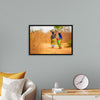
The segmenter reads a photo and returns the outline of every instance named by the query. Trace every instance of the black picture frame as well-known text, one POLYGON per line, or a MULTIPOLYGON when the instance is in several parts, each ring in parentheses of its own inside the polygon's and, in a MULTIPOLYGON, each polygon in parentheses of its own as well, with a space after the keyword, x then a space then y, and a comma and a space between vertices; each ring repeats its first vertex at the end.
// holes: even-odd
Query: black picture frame
POLYGON ((29 32, 28 30, 29 38, 29 44, 28 42, 29 46, 29 53, 28 51, 29 55, 73 55, 73 25, 57 25, 53 24, 55 25, 29 25, 28 28, 29 32), (71 48, 72 52, 71 54, 31 54, 30 51, 30 27, 32 26, 71 26, 71 32, 72 32, 71 36, 72 46, 72 50, 71 48))

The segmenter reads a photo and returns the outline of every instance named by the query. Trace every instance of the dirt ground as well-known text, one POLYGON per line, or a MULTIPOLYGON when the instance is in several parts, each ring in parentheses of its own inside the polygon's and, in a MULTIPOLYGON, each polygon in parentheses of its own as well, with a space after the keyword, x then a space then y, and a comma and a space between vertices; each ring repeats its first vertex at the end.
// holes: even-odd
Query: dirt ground
POLYGON ((59 45, 55 45, 55 47, 53 49, 50 44, 46 43, 44 43, 44 45, 43 43, 41 47, 43 47, 38 50, 38 51, 34 49, 31 53, 34 54, 72 54, 72 52, 71 47, 66 48, 62 47, 60 50, 58 46, 59 45))
MULTIPOLYGON (((68 33, 64 32, 61 33, 63 38, 62 41, 62 46, 63 44, 62 49, 59 49, 58 44, 57 46, 57 42, 56 40, 56 44, 54 48, 51 47, 51 38, 50 38, 52 34, 51 32, 44 33, 42 32, 31 32, 30 35, 30 54, 72 54, 72 48, 71 47, 67 47, 66 49, 65 45, 67 45, 67 42, 71 40, 71 33, 67 32, 68 33)), ((58 36, 57 33, 56 35, 58 36)))

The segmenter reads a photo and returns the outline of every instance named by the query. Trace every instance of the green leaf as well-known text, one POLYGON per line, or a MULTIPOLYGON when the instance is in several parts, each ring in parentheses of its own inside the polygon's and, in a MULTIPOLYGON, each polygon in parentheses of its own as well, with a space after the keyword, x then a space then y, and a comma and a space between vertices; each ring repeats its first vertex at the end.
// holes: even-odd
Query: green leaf
POLYGON ((54 26, 55 31, 56 30, 63 29, 63 26, 54 26))

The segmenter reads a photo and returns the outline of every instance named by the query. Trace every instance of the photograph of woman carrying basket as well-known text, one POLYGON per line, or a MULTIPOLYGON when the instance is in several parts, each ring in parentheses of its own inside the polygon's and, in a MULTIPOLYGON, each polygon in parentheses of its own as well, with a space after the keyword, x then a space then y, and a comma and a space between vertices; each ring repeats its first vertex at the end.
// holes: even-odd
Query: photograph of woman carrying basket
POLYGON ((48 26, 46 25, 47 26, 44 25, 40 26, 36 25, 38 26, 32 25, 34 26, 30 26, 30 54, 72 54, 72 25, 61 26, 57 25, 53 26, 53 25, 48 26))

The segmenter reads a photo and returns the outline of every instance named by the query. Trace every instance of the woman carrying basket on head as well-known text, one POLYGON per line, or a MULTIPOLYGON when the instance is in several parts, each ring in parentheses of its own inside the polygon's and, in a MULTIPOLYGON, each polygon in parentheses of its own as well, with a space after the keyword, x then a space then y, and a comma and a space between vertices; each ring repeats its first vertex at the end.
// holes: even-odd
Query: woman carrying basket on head
POLYGON ((55 43, 56 39, 55 40, 56 36, 56 33, 55 35, 53 31, 52 33, 51 38, 51 47, 54 48, 55 47, 55 43))
POLYGON ((62 47, 62 37, 61 33, 59 33, 57 39, 57 43, 59 48, 61 49, 62 47))

